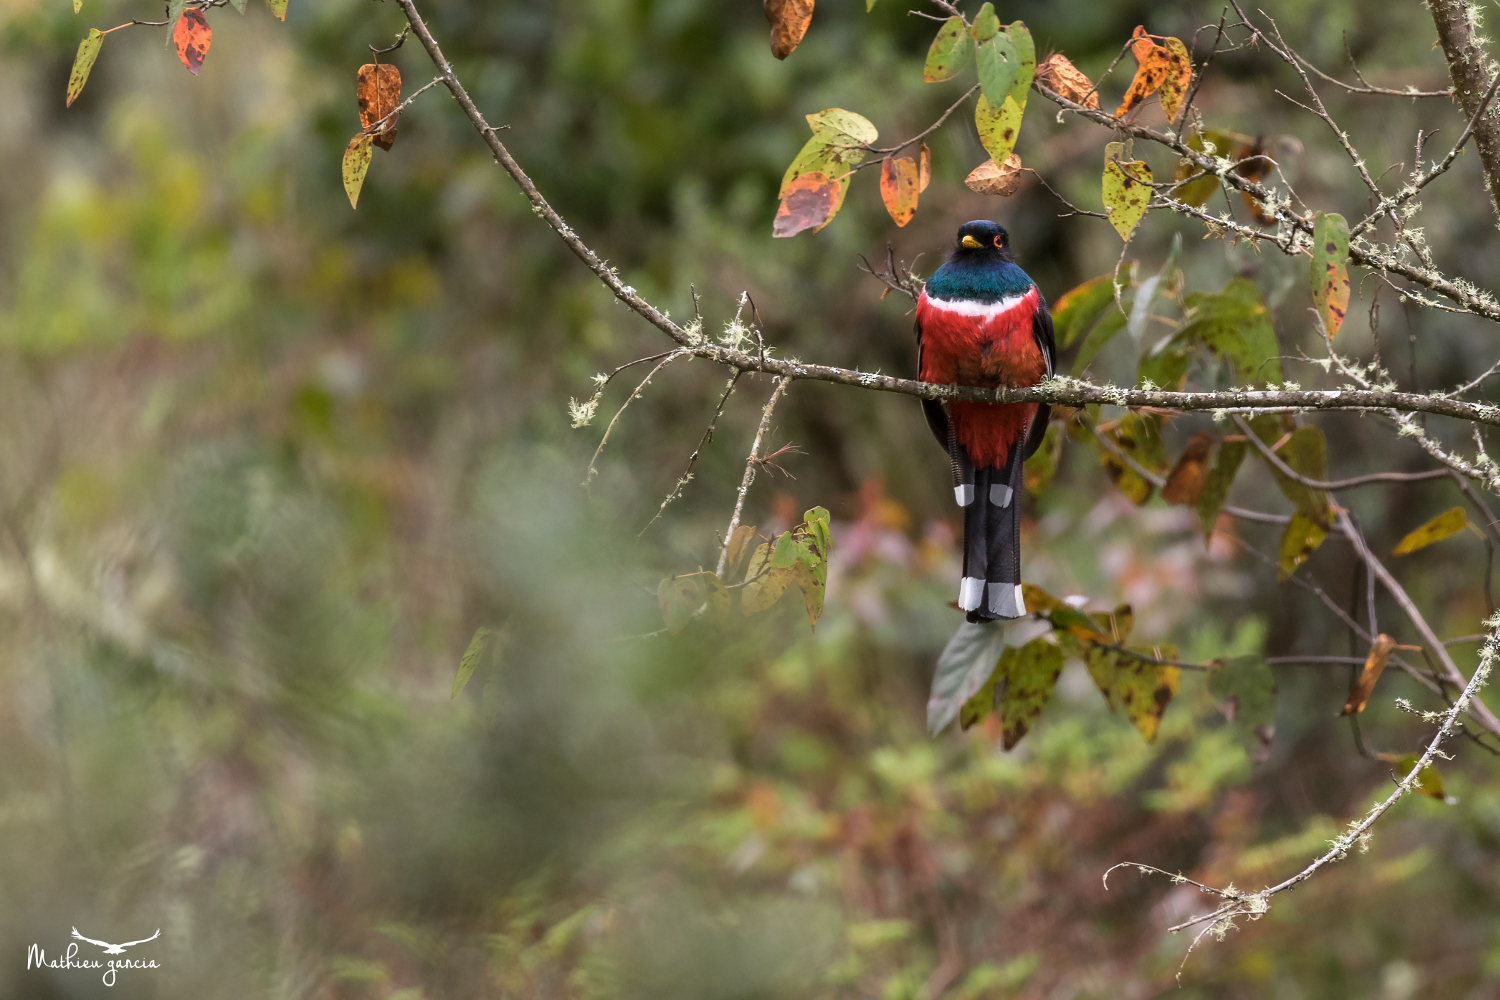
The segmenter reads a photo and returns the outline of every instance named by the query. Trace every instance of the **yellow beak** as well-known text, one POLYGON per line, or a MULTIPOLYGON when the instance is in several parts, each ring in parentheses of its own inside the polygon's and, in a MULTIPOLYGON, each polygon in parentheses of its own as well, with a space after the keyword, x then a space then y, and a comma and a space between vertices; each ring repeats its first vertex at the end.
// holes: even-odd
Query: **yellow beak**
POLYGON ((963 247, 972 249, 981 247, 982 245, 980 241, 976 239, 971 235, 965 235, 960 243, 963 247))

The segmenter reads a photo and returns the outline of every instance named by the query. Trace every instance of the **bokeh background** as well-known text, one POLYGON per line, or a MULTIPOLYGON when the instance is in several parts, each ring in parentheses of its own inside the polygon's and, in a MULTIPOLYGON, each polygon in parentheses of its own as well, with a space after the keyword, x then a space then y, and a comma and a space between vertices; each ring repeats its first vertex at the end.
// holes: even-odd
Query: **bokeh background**
MULTIPOLYGON (((377 154, 356 213, 340 188, 338 157, 357 125, 353 74, 403 23, 393 3, 292 0, 284 26, 261 3, 210 12, 216 35, 200 78, 186 74, 155 28, 112 33, 80 101, 64 111, 67 70, 86 27, 160 15, 152 3, 3 0, 0 20, 0 831, 0 994, 11 997, 543 998, 1482 997, 1500 992, 1500 769, 1469 742, 1441 770, 1452 804, 1414 795, 1380 824, 1371 847, 1275 901, 1268 916, 1194 950, 1165 927, 1208 907, 1193 889, 1107 866, 1129 860, 1251 888, 1291 875, 1391 781, 1387 765, 1363 757, 1340 719, 1348 668, 1279 667, 1275 737, 1267 757, 1228 724, 1200 674, 1189 674, 1149 747, 1071 662, 1037 727, 1009 754, 991 725, 927 738, 923 711, 935 657, 955 627, 957 556, 945 468, 912 400, 814 383, 791 387, 770 437, 802 448, 754 485, 746 520, 781 527, 817 503, 833 511, 835 550, 826 616, 812 634, 794 596, 755 620, 655 637, 657 580, 713 562, 769 379, 744 378, 682 498, 647 527, 703 431, 726 375, 697 361, 668 368, 619 421, 590 490, 580 485, 605 421, 635 383, 613 385, 593 427, 571 430, 566 403, 593 390, 590 375, 663 348, 662 337, 613 301, 529 210, 441 89, 404 116, 394 151, 377 154), (94 973, 26 970, 27 946, 63 952, 71 928, 113 941, 163 934, 131 953, 162 962, 105 988, 94 973), (449 697, 459 657, 479 626, 499 632, 465 691, 449 697)), ((1115 265, 1121 241, 1103 220, 1071 218, 1032 180, 1010 200, 971 195, 960 181, 984 156, 964 114, 933 140, 935 178, 912 225, 896 231, 864 171, 832 226, 788 241, 769 238, 779 176, 807 136, 803 114, 836 105, 867 114, 890 140, 920 131, 968 84, 922 85, 920 65, 934 26, 895 1, 822 0, 803 46, 783 64, 770 57, 760 4, 683 0, 448 1, 428 5, 433 29, 503 139, 577 231, 650 299, 688 317, 695 287, 713 332, 747 290, 781 353, 909 376, 915 364, 907 303, 856 269, 887 246, 927 274, 964 220, 997 217, 1049 298, 1115 265)), ((1351 653, 1348 637, 1326 610, 1233 544, 1205 546, 1190 510, 1124 500, 1087 450, 1072 445, 1025 525, 1026 579, 1102 608, 1133 602, 1140 640, 1178 643, 1183 658, 1351 653)), ((1223 55, 1199 98, 1210 124, 1265 138, 1309 203, 1358 216, 1368 201, 1322 125, 1273 92, 1297 81, 1263 50, 1223 55)), ((1347 78, 1345 44, 1376 83, 1447 85, 1422 6, 1276 0, 1265 7, 1308 58, 1347 78)), ((1378 287, 1358 274, 1344 348, 1384 357, 1399 385, 1427 390, 1484 369, 1494 330, 1381 295, 1378 332, 1365 315, 1378 287)), ((1249 275, 1271 302, 1286 353, 1314 348, 1303 266, 1154 214, 1131 247, 1150 274, 1180 231, 1189 292, 1249 275)), ((1096 77, 1137 24, 1187 40, 1221 14, 1217 4, 1022 0, 999 10, 1096 77)), ((1428 192, 1420 220, 1443 266, 1481 279, 1495 273, 1498 240, 1472 154, 1428 192)), ((1473 634, 1486 613, 1484 546, 1455 538, 1396 565, 1442 636, 1473 634)), ((1378 172, 1409 159, 1417 126, 1451 142, 1464 125, 1452 104, 1339 95, 1328 102, 1378 172)), ((1017 151, 1079 205, 1097 210, 1104 129, 1056 117, 1034 98, 1017 151)), ((1459 497, 1444 483, 1373 489, 1349 498, 1378 552, 1459 497)), ((1428 465, 1372 418, 1323 416, 1335 475, 1428 465)), ((1413 750, 1431 732, 1392 703, 1432 699, 1392 671, 1362 719, 1376 750, 1413 750)), ((1339 603, 1351 599, 1351 553, 1331 540, 1307 568, 1339 603)), ((1247 462, 1234 501, 1286 510, 1262 468, 1247 462)), ((1132 379, 1135 356, 1121 342, 1094 362, 1097 378, 1132 379)), ((432 72, 416 43, 392 55, 412 89, 432 72)), ((1208 418, 1180 418, 1166 432, 1174 454, 1208 418)), ((1234 531, 1274 553, 1274 529, 1242 523, 1234 531)), ((1384 629, 1415 638, 1383 602, 1384 629)))

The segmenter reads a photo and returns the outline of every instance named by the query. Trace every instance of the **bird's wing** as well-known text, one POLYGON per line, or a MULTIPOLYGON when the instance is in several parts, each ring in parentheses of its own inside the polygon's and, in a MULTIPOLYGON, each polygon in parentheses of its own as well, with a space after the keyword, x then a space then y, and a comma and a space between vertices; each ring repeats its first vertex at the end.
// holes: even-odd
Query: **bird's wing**
POLYGON ((72 930, 72 937, 85 942, 90 943, 106 948, 111 948, 115 946, 105 942, 85 937, 79 933, 75 926, 72 930))
MULTIPOLYGON (((949 447, 949 427, 947 414, 942 402, 937 400, 923 399, 921 403, 928 426, 937 441, 946 451, 949 447)), ((922 331, 919 311, 914 323, 914 327, 918 345, 918 366, 919 378, 922 368, 922 331)))
MULTIPOLYGON (((1037 308, 1033 317, 1033 337, 1046 362, 1046 375, 1050 378, 1056 371, 1056 349, 1053 325, 1048 306, 1038 289, 1037 308)), ((1050 404, 1040 403, 1028 435, 1024 455, 1028 458, 1038 450, 1045 435, 1050 416, 1050 404)))
POLYGON ((148 938, 121 944, 115 947, 124 948, 142 943, 146 943, 155 939, 160 936, 161 932, 159 928, 155 934, 148 938))

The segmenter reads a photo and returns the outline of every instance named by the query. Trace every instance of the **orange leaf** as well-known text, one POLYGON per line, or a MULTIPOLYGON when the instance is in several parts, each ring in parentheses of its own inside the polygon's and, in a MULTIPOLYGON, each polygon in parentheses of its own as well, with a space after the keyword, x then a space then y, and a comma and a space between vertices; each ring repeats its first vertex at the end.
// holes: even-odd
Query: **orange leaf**
POLYGON ((173 39, 178 56, 183 64, 193 75, 197 76, 211 43, 212 31, 202 11, 196 8, 189 8, 184 10, 173 29, 173 39))
POLYGON ((829 221, 837 208, 840 191, 840 183, 819 171, 811 171, 798 176, 785 189, 781 203, 773 222, 773 237, 789 237, 808 229, 819 229, 829 221))
POLYGON ((1142 25, 1137 25, 1132 34, 1132 52, 1138 62, 1144 60, 1155 46, 1149 35, 1142 25))
POLYGON ((1363 668, 1359 677, 1351 688, 1341 716, 1345 716, 1362 712, 1396 644, 1394 638, 1381 632, 1372 645, 1363 668))
POLYGON ((1208 458, 1213 439, 1206 432, 1198 432, 1188 441, 1184 453, 1170 473, 1161 493, 1162 499, 1171 504, 1194 505, 1207 475, 1208 458))
POLYGON ((796 49, 806 32, 812 16, 815 0, 763 0, 763 7, 766 18, 771 27, 771 49, 776 58, 783 60, 796 49))
MULTIPOLYGON (((367 131, 395 111, 400 102, 401 76, 398 68, 390 64, 367 64, 360 67, 357 74, 357 88, 356 92, 362 130, 367 131)), ((373 135, 373 142, 388 152, 394 142, 396 134, 396 118, 390 118, 373 135)))
POLYGON ((1141 104, 1164 83, 1168 75, 1170 67, 1167 48, 1161 46, 1153 45, 1143 58, 1139 50, 1142 43, 1137 42, 1135 48, 1139 65, 1133 80, 1114 116, 1118 117, 1132 111, 1141 104))
POLYGON ((920 146, 918 174, 918 193, 925 192, 929 184, 931 175, 931 150, 924 141, 920 146))
POLYGON ((895 158, 886 155, 881 165, 880 192, 885 206, 898 227, 904 227, 913 216, 917 208, 919 191, 919 168, 915 160, 910 157, 895 158))

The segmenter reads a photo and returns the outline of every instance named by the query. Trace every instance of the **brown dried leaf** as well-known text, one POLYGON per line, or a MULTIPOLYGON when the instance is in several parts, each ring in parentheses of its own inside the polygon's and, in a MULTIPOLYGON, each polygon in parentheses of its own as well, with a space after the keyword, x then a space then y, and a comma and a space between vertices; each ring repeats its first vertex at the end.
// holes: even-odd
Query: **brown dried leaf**
POLYGON ((1020 187, 1022 162, 1018 154, 1012 153, 1006 159, 1004 165, 997 165, 994 160, 988 160, 977 167, 967 176, 964 183, 970 190, 980 194, 1003 196, 1013 195, 1020 187))
POLYGON ((1066 57, 1059 53, 1051 54, 1038 66, 1035 79, 1040 85, 1066 99, 1096 110, 1100 108, 1098 95, 1088 77, 1074 66, 1066 57))
MULTIPOLYGON (((1236 152, 1235 159, 1242 162, 1234 171, 1238 176, 1253 182, 1257 182, 1270 175, 1274 167, 1274 161, 1264 154, 1264 137, 1259 137, 1252 143, 1243 144, 1236 152)), ((1243 190, 1241 196, 1255 222, 1267 226, 1275 224, 1275 219, 1263 209, 1259 201, 1243 190)))
POLYGON ((897 227, 904 227, 914 215, 917 209, 920 186, 919 169, 917 162, 911 157, 896 158, 886 155, 881 165, 880 189, 882 200, 897 227))
POLYGON ((808 28, 813 13, 815 0, 763 0, 763 7, 766 18, 771 27, 770 38, 771 50, 777 59, 783 60, 798 47, 808 28))
POLYGON ((1208 461, 1213 441, 1212 436, 1204 432, 1197 432, 1188 442, 1182 456, 1171 471, 1161 493, 1162 499, 1171 504, 1195 505, 1207 475, 1208 461))
POLYGON ((179 58, 183 64, 193 75, 197 76, 211 43, 212 32, 202 11, 196 8, 189 8, 184 10, 173 28, 173 40, 179 58))
MULTIPOLYGON (((362 130, 369 131, 378 123, 394 112, 400 103, 401 75, 397 67, 390 64, 367 64, 360 67, 357 73, 357 84, 356 93, 362 130)), ((394 143, 396 132, 396 117, 383 123, 379 131, 372 133, 374 143, 388 151, 394 143)))
POLYGON ((931 176, 931 150, 924 141, 920 146, 918 162, 918 194, 925 192, 930 182, 931 176))
POLYGON ((827 223, 837 209, 840 192, 840 184, 820 171, 811 171, 798 176, 785 189, 780 206, 773 222, 773 237, 789 237, 808 229, 817 230, 827 223))
POLYGON ((1359 677, 1351 687, 1346 703, 1340 715, 1345 716, 1362 712, 1396 644, 1395 639, 1381 632, 1372 645, 1363 668, 1359 677))

